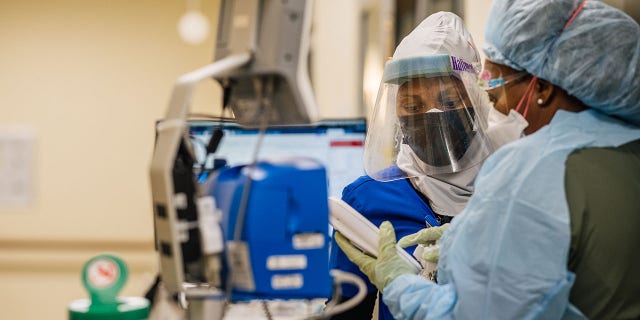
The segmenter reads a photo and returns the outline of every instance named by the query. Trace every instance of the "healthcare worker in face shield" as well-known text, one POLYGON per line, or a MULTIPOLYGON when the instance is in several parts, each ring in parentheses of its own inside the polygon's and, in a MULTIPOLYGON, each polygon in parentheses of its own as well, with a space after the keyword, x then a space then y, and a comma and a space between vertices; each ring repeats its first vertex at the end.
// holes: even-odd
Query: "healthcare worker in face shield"
MULTIPOLYGON (((368 175, 358 179, 343 190, 343 199, 376 225, 385 220, 392 220, 399 236, 409 236, 427 227, 436 227, 448 222, 463 209, 473 191, 473 181, 483 161, 497 146, 489 137, 502 135, 486 126, 491 107, 488 96, 477 84, 481 64, 472 39, 461 19, 452 13, 441 12, 429 16, 399 44, 391 60, 386 63, 382 83, 365 143, 365 169, 368 175)), ((367 319, 371 317, 377 289, 370 284, 368 297, 361 305, 338 316, 333 319, 367 319)), ((332 252, 331 267, 355 273, 367 278, 334 244, 332 252)), ((378 319, 389 319, 393 318, 384 303, 380 303, 378 319)), ((342 286, 342 295, 348 297, 356 294, 350 286, 342 286)), ((407 249, 411 254, 419 241, 407 241, 407 249)), ((425 276, 433 276, 433 270, 426 268, 425 276)), ((425 261, 425 267, 434 265, 425 261)))
POLYGON ((395 252, 396 239, 392 225, 386 221, 380 226, 379 255, 377 259, 364 255, 336 233, 336 240, 343 250, 384 293, 384 300, 396 319, 580 319, 585 317, 603 319, 640 319, 640 259, 637 251, 640 240, 640 202, 636 200, 640 191, 640 33, 639 25, 622 12, 598 1, 558 0, 495 0, 492 4, 486 30, 486 72, 480 77, 501 115, 497 117, 502 124, 524 117, 528 123, 527 136, 501 148, 485 162, 476 180, 474 193, 466 207, 452 222, 441 238, 437 284, 412 274, 395 252))

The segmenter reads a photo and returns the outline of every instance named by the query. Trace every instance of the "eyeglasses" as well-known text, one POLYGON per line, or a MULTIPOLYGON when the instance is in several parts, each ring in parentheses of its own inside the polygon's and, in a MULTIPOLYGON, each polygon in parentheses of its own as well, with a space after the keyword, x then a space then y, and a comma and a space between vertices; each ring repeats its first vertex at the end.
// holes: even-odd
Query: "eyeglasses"
POLYGON ((481 89, 487 91, 495 89, 506 85, 522 78, 529 73, 522 71, 506 76, 507 77, 489 78, 491 74, 484 74, 479 78, 478 83, 481 89))

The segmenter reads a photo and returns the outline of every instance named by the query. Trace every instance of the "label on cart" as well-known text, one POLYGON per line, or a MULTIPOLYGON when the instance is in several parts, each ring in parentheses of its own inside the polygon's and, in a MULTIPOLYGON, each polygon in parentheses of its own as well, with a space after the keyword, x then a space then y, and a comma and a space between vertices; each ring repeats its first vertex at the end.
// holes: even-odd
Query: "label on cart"
POLYGON ((292 241, 293 239, 293 247, 298 250, 313 249, 323 248, 325 242, 325 238, 324 234, 320 233, 300 233, 302 234, 297 234, 293 236, 292 241))
POLYGON ((188 242, 189 240, 189 231, 192 226, 191 225, 188 221, 184 220, 177 220, 176 225, 177 236, 177 240, 182 243, 188 242))
POLYGON ((270 270, 298 270, 307 268, 307 257, 304 255, 275 255, 273 256, 269 256, 267 260, 267 268, 270 270))
POLYGON ((272 276, 271 281, 271 285, 273 289, 298 289, 302 287, 304 283, 302 274, 289 274, 285 275, 276 275, 272 276))

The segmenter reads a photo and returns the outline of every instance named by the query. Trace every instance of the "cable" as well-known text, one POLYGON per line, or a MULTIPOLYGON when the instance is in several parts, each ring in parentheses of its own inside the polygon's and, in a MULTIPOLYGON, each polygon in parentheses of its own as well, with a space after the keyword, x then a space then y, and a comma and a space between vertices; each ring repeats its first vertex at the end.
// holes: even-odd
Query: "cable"
MULTIPOLYGON (((257 142, 252 155, 251 161, 248 167, 249 169, 246 176, 237 216, 234 232, 234 241, 240 241, 243 228, 244 220, 246 213, 246 208, 248 204, 248 200, 252 182, 252 172, 257 162, 258 156, 264 137, 266 130, 266 117, 264 117, 261 125, 260 126, 260 131, 257 142)), ((254 82, 259 100, 262 100, 262 81, 258 79, 254 82)), ((259 104, 260 113, 264 112, 264 103, 259 104)))
MULTIPOLYGON (((233 242, 239 245, 241 238, 249 197, 253 179, 252 178, 252 172, 256 165, 259 153, 266 130, 268 117, 262 117, 260 128, 260 132, 252 157, 251 163, 247 166, 248 170, 246 173, 244 184, 237 214, 233 236, 233 242)), ((262 114, 265 108, 269 105, 263 101, 263 87, 262 80, 258 78, 254 78, 254 89, 259 102, 258 109, 258 114, 262 114)), ((227 279, 226 297, 228 301, 230 301, 233 288, 233 277, 234 269, 230 267, 227 279)))
POLYGON ((331 302, 328 303, 327 308, 321 313, 305 318, 303 320, 312 320, 323 319, 341 313, 354 307, 364 300, 367 293, 367 289, 366 285, 362 279, 354 274, 342 271, 333 268, 330 272, 334 278, 334 282, 338 285, 342 283, 350 283, 358 287, 358 293, 350 299, 334 306, 331 309, 329 306, 331 302))
POLYGON ((327 302, 324 310, 330 310, 336 306, 340 300, 340 299, 342 295, 342 289, 340 284, 334 282, 332 298, 327 302))
POLYGON ((266 300, 262 300, 261 303, 263 311, 265 314, 268 320, 273 320, 273 318, 270 311, 268 306, 268 302, 266 300))

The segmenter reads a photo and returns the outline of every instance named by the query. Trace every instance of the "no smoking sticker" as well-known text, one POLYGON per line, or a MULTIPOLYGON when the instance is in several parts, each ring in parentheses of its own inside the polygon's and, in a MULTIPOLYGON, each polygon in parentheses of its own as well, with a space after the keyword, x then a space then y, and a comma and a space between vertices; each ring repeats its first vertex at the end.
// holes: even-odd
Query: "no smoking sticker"
POLYGON ((88 281, 93 287, 102 288, 110 286, 118 279, 119 275, 119 268, 116 263, 110 260, 101 259, 94 262, 88 267, 88 281))

